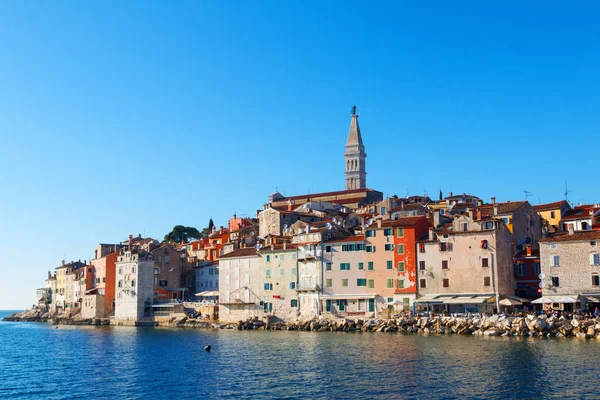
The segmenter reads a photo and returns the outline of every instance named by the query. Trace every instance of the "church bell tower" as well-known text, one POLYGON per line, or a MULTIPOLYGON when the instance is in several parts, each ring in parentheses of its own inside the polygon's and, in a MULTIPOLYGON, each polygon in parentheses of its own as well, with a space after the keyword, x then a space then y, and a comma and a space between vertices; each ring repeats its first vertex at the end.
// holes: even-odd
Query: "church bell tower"
POLYGON ((358 116, 356 112, 356 106, 353 106, 351 110, 351 122, 344 154, 345 162, 346 190, 362 189, 366 187, 366 165, 365 161, 366 157, 365 149, 363 143, 358 120, 358 116))

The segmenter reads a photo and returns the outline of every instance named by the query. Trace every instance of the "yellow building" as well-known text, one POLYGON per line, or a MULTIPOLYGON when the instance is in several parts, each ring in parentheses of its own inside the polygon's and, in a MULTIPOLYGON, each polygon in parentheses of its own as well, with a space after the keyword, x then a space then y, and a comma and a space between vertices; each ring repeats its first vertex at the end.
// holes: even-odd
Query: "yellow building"
POLYGON ((543 220, 544 225, 548 227, 551 232, 555 232, 560 230, 561 222, 562 217, 566 211, 570 210, 571 208, 569 204, 566 200, 545 204, 542 204, 533 206, 534 210, 538 213, 543 220))

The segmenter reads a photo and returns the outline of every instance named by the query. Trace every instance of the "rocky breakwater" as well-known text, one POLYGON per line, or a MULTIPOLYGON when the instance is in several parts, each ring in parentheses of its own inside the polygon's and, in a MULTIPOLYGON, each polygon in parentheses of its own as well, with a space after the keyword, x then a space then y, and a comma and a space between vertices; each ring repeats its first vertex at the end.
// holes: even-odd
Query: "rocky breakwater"
POLYGON ((81 318, 81 314, 69 315, 49 312, 43 309, 34 308, 18 313, 14 313, 7 317, 3 318, 3 321, 26 322, 46 322, 55 325, 109 325, 110 323, 109 319, 105 318, 99 318, 87 319, 81 318))
POLYGON ((461 318, 441 316, 437 317, 424 317, 389 319, 339 319, 335 320, 327 319, 316 319, 298 322, 278 322, 267 324, 259 320, 240 321, 236 324, 217 325, 223 329, 254 330, 288 330, 322 332, 382 332, 422 334, 447 334, 493 336, 574 337, 589 339, 594 338, 600 339, 600 319, 571 319, 541 316, 528 315, 521 317, 502 317, 498 316, 461 318))

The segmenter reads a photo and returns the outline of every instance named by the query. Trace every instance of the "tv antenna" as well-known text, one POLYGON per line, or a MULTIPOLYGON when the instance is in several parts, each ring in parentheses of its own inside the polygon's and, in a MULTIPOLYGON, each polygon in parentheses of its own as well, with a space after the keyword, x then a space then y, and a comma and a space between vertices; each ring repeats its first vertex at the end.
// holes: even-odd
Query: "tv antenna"
POLYGON ((523 190, 523 191, 525 195, 526 201, 528 201, 528 197, 532 194, 532 192, 525 190, 523 190))
POLYGON ((564 193, 565 199, 568 203, 568 195, 571 191, 568 190, 567 180, 566 182, 565 180, 565 191, 564 193))

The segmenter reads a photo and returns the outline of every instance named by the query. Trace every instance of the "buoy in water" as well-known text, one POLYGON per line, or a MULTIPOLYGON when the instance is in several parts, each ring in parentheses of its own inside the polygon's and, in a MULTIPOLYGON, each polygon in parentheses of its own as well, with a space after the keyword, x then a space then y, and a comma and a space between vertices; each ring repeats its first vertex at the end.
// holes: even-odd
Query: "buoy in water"
POLYGON ((211 347, 212 346, 208 345, 204 347, 204 349, 206 352, 210 352, 211 351, 211 347))

